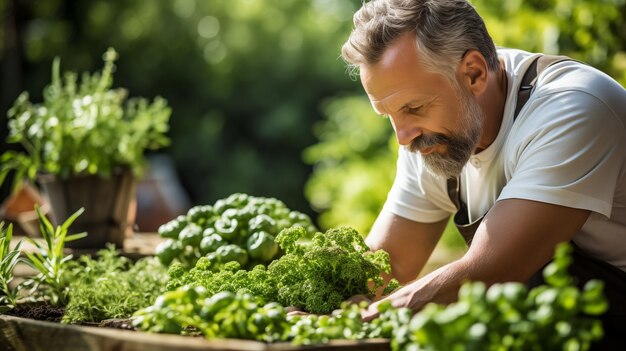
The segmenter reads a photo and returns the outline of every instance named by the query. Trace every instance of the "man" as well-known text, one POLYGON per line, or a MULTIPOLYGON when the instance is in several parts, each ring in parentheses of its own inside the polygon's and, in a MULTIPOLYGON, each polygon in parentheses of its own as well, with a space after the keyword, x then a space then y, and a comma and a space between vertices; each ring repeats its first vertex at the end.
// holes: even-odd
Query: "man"
MULTIPOLYGON (((625 306, 626 262, 626 91, 614 80, 589 66, 569 59, 546 65, 536 60, 540 55, 512 49, 496 49, 480 17, 466 0, 376 0, 365 4, 354 16, 355 28, 342 50, 343 58, 359 72, 362 84, 376 112, 389 118, 400 146, 396 179, 384 207, 366 241, 372 250, 384 249, 390 253, 393 276, 406 286, 388 297, 395 306, 408 306, 417 311, 429 302, 447 303, 455 300, 460 286, 466 280, 484 281, 488 284, 509 281, 528 282, 551 258, 558 243, 572 241, 582 256, 604 268, 593 268, 590 277, 597 277, 605 267, 618 277, 606 286, 625 306), (464 257, 414 281, 438 241, 450 215, 467 226, 475 223, 476 231, 465 236, 470 245, 464 257), (526 71, 538 72, 536 80, 524 81, 526 71)), ((364 315, 367 320, 376 315, 374 303, 364 315)), ((614 327, 605 323, 605 332, 614 327)), ((623 309, 616 314, 624 319, 623 309)))

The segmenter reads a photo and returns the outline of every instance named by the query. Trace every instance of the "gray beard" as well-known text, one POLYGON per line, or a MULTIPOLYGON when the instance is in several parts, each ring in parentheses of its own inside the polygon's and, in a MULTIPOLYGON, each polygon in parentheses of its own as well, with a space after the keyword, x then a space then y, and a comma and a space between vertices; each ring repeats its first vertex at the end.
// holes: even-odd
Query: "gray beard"
POLYGON ((459 117, 460 121, 458 129, 460 132, 447 136, 442 134, 422 135, 414 139, 410 144, 405 147, 408 151, 418 153, 420 149, 432 147, 440 145, 446 145, 447 151, 443 154, 435 152, 426 155, 422 155, 427 171, 436 177, 451 178, 458 176, 476 148, 482 133, 482 127, 484 119, 484 113, 476 101, 472 99, 469 92, 457 90, 462 104, 463 110, 459 117))

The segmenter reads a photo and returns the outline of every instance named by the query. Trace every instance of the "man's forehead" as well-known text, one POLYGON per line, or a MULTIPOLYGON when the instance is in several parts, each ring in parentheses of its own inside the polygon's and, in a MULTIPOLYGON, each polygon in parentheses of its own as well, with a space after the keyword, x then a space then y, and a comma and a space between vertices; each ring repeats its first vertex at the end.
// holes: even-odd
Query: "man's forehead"
POLYGON ((415 33, 409 32, 401 35, 389 44, 387 48, 386 48, 377 65, 382 67, 386 67, 400 65, 408 65, 417 64, 419 55, 417 46, 415 33))
POLYGON ((426 77, 413 70, 404 69, 401 67, 391 70, 382 70, 369 67, 363 67, 360 72, 362 84, 371 102, 401 98, 405 95, 424 94, 428 93, 426 77))
POLYGON ((361 65, 359 72, 362 83, 370 95, 378 95, 377 90, 385 90, 386 86, 390 84, 396 85, 413 79, 418 70, 422 69, 419 60, 418 53, 413 33, 408 33, 401 36, 397 39, 387 48, 379 61, 373 64, 365 64, 361 65))

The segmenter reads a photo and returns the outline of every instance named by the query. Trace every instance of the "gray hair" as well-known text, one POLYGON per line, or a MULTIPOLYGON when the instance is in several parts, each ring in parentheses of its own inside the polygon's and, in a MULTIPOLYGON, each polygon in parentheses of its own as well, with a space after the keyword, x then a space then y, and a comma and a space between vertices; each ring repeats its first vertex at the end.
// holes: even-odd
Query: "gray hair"
POLYGON ((465 0, 373 0, 363 4, 362 8, 353 17, 355 27, 346 43, 342 46, 342 56, 352 69, 353 73, 361 64, 376 64, 381 58, 387 47, 401 35, 410 32, 415 33, 417 47, 422 56, 422 62, 429 71, 441 74, 452 82, 456 81, 455 74, 457 66, 465 53, 472 48, 478 51, 485 57, 489 71, 498 71, 499 63, 494 43, 486 29, 484 22, 469 2, 465 0))

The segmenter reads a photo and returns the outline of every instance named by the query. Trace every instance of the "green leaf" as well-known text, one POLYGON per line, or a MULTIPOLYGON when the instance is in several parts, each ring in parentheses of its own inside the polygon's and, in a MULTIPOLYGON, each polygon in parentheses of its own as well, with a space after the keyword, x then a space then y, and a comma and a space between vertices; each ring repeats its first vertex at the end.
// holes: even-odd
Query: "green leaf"
POLYGON ((74 222, 77 217, 81 215, 84 211, 84 208, 82 207, 79 209, 73 214, 61 225, 61 229, 64 231, 66 231, 68 230, 70 225, 74 222))
POLYGON ((65 237, 65 242, 75 241, 76 240, 81 239, 87 236, 89 234, 85 232, 81 232, 83 233, 80 233, 69 235, 65 237))
MULTIPOLYGON (((35 210, 37 214, 39 221, 40 229, 43 236, 46 242, 48 250, 51 250, 53 245, 52 241, 55 236, 55 231, 53 226, 46 216, 42 214, 41 210, 39 205, 35 205, 35 210)), ((33 242, 35 241, 30 241, 33 242)))
POLYGON ((42 274, 47 276, 48 270, 43 262, 45 261, 35 254, 27 252, 25 252, 25 254, 28 258, 27 264, 28 264, 42 274))

